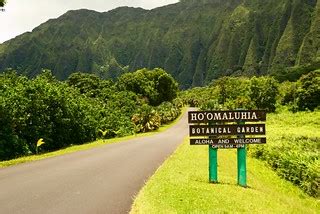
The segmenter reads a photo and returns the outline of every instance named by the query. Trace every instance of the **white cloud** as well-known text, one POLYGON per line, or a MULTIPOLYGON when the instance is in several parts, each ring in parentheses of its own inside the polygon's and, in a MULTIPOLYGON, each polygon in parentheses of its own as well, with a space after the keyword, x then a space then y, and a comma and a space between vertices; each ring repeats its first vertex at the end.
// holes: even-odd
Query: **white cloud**
POLYGON ((56 18, 69 10, 72 10, 86 8, 102 12, 110 10, 120 6, 124 6, 141 7, 146 9, 150 9, 161 6, 178 2, 178 0, 8 0, 5 8, 5 12, 0 12, 0 43, 10 39, 25 32, 29 31, 51 18, 56 18))

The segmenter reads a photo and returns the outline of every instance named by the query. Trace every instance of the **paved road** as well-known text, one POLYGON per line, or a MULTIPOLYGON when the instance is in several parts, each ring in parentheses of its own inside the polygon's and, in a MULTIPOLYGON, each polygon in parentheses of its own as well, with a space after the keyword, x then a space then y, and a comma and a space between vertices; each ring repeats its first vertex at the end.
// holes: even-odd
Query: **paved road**
POLYGON ((184 114, 181 120, 174 126, 162 133, 148 137, 138 138, 120 143, 107 145, 97 148, 89 150, 47 159, 30 163, 2 169, 0 169, 0 214, 12 214, 21 213, 40 214, 53 213, 58 214, 69 213, 86 213, 90 214, 109 213, 125 213, 129 211, 134 197, 139 191, 145 182, 163 162, 176 148, 188 134, 187 123, 187 114, 184 114))

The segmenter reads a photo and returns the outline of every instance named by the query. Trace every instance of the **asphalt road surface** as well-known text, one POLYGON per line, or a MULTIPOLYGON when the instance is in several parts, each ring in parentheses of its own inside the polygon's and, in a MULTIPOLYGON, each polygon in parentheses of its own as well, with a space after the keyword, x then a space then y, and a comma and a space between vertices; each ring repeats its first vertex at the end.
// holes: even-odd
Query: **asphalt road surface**
POLYGON ((0 214, 14 214, 18 213, 39 214, 53 213, 57 214, 88 213, 88 214, 125 213, 129 212, 134 197, 139 191, 147 180, 163 162, 172 153, 188 134, 187 114, 185 113, 178 123, 164 132, 152 136, 133 139, 120 143, 112 144, 84 151, 19 165, 7 168, 0 169, 0 214))

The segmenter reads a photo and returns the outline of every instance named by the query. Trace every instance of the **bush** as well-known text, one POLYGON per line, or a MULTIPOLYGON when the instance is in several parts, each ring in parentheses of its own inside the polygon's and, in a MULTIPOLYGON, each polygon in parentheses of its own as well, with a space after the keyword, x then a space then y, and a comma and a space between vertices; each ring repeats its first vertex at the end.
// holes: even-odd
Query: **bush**
POLYGON ((274 78, 270 77, 262 77, 256 78, 258 77, 253 77, 250 81, 250 91, 249 95, 256 108, 259 109, 265 110, 269 112, 274 112, 276 108, 276 99, 278 92, 278 83, 274 78))
POLYGON ((318 156, 318 152, 310 151, 302 151, 305 150, 310 150, 307 148, 313 148, 314 146, 310 145, 306 145, 305 141, 301 141, 299 142, 295 139, 286 139, 287 144, 281 143, 277 146, 270 146, 266 147, 264 146, 254 147, 254 149, 250 149, 251 154, 255 157, 266 161, 280 176, 298 186, 310 195, 316 197, 320 197, 320 176, 320 168, 318 156), (296 146, 287 142, 290 140, 296 144, 303 144, 306 146, 296 146))
POLYGON ((250 103, 249 92, 249 86, 250 82, 249 79, 245 78, 227 77, 223 77, 213 82, 213 87, 215 87, 219 90, 218 103, 220 104, 224 107, 222 108, 231 109, 243 108, 246 109, 251 108, 252 104, 250 103))
POLYGON ((216 99, 217 99, 218 95, 218 91, 212 91, 215 90, 211 87, 204 87, 202 88, 195 88, 181 92, 179 95, 179 96, 181 100, 184 105, 188 105, 192 107, 199 107, 201 106, 209 100, 216 99))
POLYGON ((297 87, 297 83, 295 82, 291 82, 288 81, 281 83, 279 87, 279 97, 278 95, 279 103, 282 105, 287 105, 291 106, 295 103, 297 87))
POLYGON ((176 119, 181 113, 181 109, 173 104, 169 102, 164 102, 156 108, 156 110, 159 115, 161 119, 161 124, 165 124, 170 122, 176 119))
POLYGON ((296 93, 297 99, 297 105, 300 111, 301 110, 307 110, 305 109, 312 110, 312 111, 320 105, 320 70, 312 72, 308 74, 301 77, 298 82, 299 86, 296 93))
POLYGON ((161 118, 156 110, 152 107, 145 104, 139 109, 137 113, 132 116, 132 121, 135 125, 135 131, 138 132, 145 132, 149 131, 156 130, 160 127, 161 123, 161 118))
POLYGON ((320 70, 311 72, 306 75, 302 76, 297 82, 283 82, 280 87, 280 104, 289 106, 289 109, 294 112, 299 111, 309 110, 314 111, 320 104, 320 70))
POLYGON ((24 155, 28 154, 29 150, 28 146, 24 140, 20 139, 19 138, 14 132, 14 125, 12 119, 12 115, 8 112, 6 107, 4 106, 5 102, 5 101, 2 96, 1 98, 0 96, 0 160, 6 160, 14 158, 20 155, 24 155))
MULTIPOLYGON (((34 153, 36 149, 36 141, 43 137, 46 143, 40 148, 46 151, 50 151, 62 148, 72 144, 79 144, 90 141, 95 139, 96 128, 99 120, 96 112, 99 112, 99 103, 89 98, 80 95, 79 92, 56 80, 48 73, 44 73, 33 80, 24 80, 17 84, 9 86, 7 90, 3 90, 2 93, 6 98, 4 102, 5 107, 5 111, 10 113, 12 122, 13 130, 12 134, 28 144, 28 150, 34 153)), ((20 78, 13 77, 13 83, 20 78)))
POLYGON ((119 90, 126 90, 131 91, 141 96, 146 98, 151 105, 156 106, 166 101, 170 102, 177 97, 178 88, 178 84, 173 78, 173 77, 161 69, 157 69, 151 70, 144 69, 131 73, 127 73, 121 76, 117 82, 117 86, 119 90))

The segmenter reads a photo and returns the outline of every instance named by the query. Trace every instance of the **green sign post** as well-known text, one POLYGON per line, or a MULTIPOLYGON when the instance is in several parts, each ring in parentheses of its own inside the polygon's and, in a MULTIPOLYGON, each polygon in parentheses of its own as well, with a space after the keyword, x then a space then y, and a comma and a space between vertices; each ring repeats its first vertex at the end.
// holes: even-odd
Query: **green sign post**
POLYGON ((256 138, 258 137, 245 138, 245 135, 265 135, 265 124, 245 124, 246 121, 254 122, 261 121, 266 121, 266 112, 262 111, 236 110, 238 111, 220 111, 200 112, 202 111, 194 112, 188 112, 188 117, 189 123, 198 125, 190 125, 189 130, 190 138, 190 145, 209 145, 209 183, 218 183, 218 170, 217 166, 218 162, 218 149, 237 148, 237 154, 238 184, 243 187, 247 187, 247 176, 246 157, 247 155, 246 144, 266 144, 266 138, 256 138), (210 137, 208 138, 194 138, 192 137, 210 137), (222 124, 224 125, 216 125, 216 123, 222 124))
POLYGON ((246 163, 246 155, 247 151, 246 150, 246 146, 243 148, 238 148, 237 151, 237 162, 238 168, 237 166, 238 172, 238 185, 245 187, 247 186, 247 180, 246 163))
MULTIPOLYGON (((213 148, 210 144, 209 147, 209 181, 211 183, 218 183, 218 167, 217 169, 218 163, 218 154, 217 150, 219 149, 213 148)), ((214 125, 214 123, 212 122, 207 123, 210 125, 214 125)), ((213 138, 213 136, 209 136, 209 138, 213 138)))
MULTIPOLYGON (((237 151, 237 164, 238 174, 237 172, 238 178, 238 185, 242 186, 243 187, 247 187, 247 179, 246 162, 246 158, 247 154, 246 145, 244 145, 244 148, 238 148, 237 151)), ((239 125, 243 125, 246 123, 241 121, 242 122, 238 122, 239 125)), ((245 136, 244 135, 240 135, 237 137, 241 138, 245 138, 245 136)))
POLYGON ((218 159, 217 154, 218 156, 217 150, 219 149, 213 148, 213 147, 209 145, 209 182, 212 183, 218 183, 218 171, 217 167, 218 163, 217 161, 218 159))

